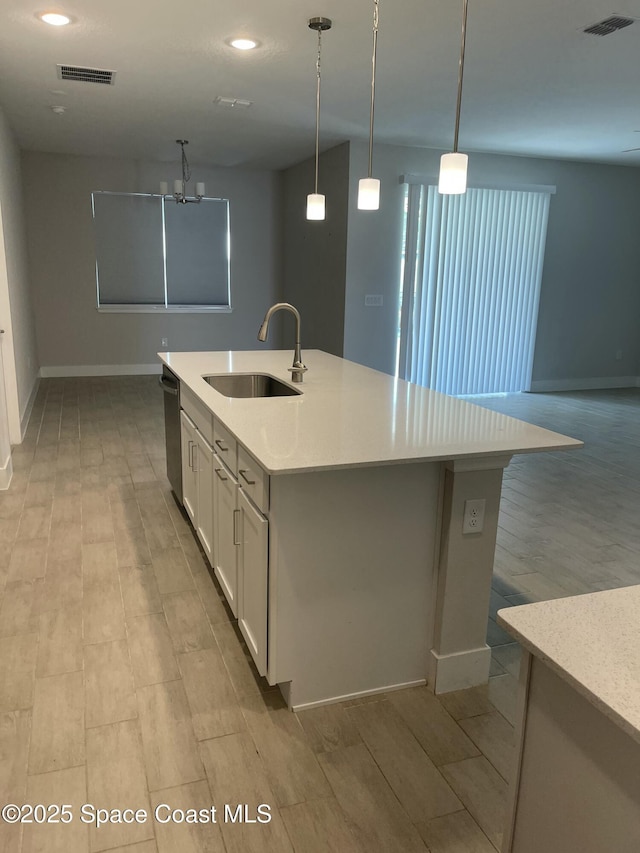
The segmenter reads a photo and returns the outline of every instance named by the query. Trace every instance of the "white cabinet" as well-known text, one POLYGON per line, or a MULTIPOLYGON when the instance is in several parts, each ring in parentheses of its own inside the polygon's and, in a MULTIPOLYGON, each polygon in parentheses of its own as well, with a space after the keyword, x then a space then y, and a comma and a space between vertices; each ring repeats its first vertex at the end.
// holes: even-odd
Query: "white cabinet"
POLYGON ((197 516, 195 527, 200 541, 211 566, 214 561, 213 553, 214 531, 213 461, 214 454, 211 447, 198 430, 197 435, 197 441, 195 453, 195 462, 197 485, 197 516))
POLYGON ((213 565, 213 450, 194 423, 185 412, 181 411, 182 470, 183 480, 183 505, 192 523, 209 561, 213 565))
POLYGON ((243 491, 251 500, 260 511, 268 511, 269 489, 269 478, 266 472, 260 467, 256 461, 242 446, 238 446, 237 451, 238 472, 237 470, 238 481, 243 491))
POLYGON ((183 506, 195 527, 196 523, 198 490, 197 479, 197 471, 194 460, 197 444, 197 432, 194 422, 182 411, 180 412, 181 426, 182 476, 183 480, 183 506))
MULTIPOLYGON (((257 496, 261 502, 260 508, 265 507, 268 496, 268 476, 246 452, 237 447, 237 454, 244 462, 238 470, 240 476, 237 480, 218 454, 214 453, 214 529, 215 549, 214 572, 221 585, 260 674, 267 674, 268 575, 268 520, 253 503, 257 496)), ((235 441, 226 436, 221 440, 216 430, 216 437, 222 443, 216 444, 225 454, 225 463, 236 458, 235 441)))
POLYGON ((238 539, 237 534, 238 514, 237 501, 238 483, 236 479, 221 461, 218 455, 214 453, 213 460, 214 484, 214 537, 216 545, 214 555, 214 572, 223 590, 234 615, 238 616, 238 583, 237 579, 238 565, 238 539))
POLYGON ((238 491, 239 527, 238 584, 238 624, 248 646, 260 675, 267 675, 267 625, 268 603, 268 520, 252 505, 242 487, 238 491))
POLYGON ((269 477, 248 452, 238 445, 232 434, 217 419, 212 427, 214 450, 202 431, 208 431, 209 423, 191 400, 189 414, 181 410, 183 485, 183 500, 185 508, 244 637, 260 675, 267 674, 268 584, 268 519, 261 513, 268 510, 269 492, 269 477))
POLYGON ((214 449, 223 463, 236 475, 237 473, 237 443, 234 437, 217 418, 214 423, 213 432, 213 441, 214 449))

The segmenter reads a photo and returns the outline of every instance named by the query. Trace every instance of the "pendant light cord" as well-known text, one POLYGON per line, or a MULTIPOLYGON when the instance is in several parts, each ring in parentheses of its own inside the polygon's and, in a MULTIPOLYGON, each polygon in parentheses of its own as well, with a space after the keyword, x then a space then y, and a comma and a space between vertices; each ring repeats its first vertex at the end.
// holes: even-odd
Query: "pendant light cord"
POLYGON ((318 47, 316 69, 317 67, 317 82, 316 105, 316 128, 315 151, 315 193, 318 193, 319 156, 319 129, 320 107, 321 85, 321 29, 317 29, 318 39, 318 47))
POLYGON ((373 139, 375 102, 376 61, 377 57, 377 47, 379 14, 379 0, 374 0, 373 31, 372 71, 371 92, 370 117, 369 153, 368 166, 368 177, 372 178, 373 139))
POLYGON ((456 113, 453 152, 458 153, 458 144, 462 99, 464 67, 466 43, 467 18, 468 12, 468 0, 463 0, 463 9, 461 39, 461 47, 458 76, 458 89, 456 113))

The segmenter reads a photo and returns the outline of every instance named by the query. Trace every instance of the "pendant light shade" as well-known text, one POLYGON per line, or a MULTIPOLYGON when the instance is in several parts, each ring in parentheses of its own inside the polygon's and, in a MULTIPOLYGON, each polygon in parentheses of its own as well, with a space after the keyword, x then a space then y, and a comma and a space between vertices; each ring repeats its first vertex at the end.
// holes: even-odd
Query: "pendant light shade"
POLYGON ((448 153, 441 156, 438 190, 441 194, 462 194, 466 192, 467 186, 467 177, 468 155, 461 153, 448 153))
POLYGON ((329 18, 315 17, 308 21, 309 28, 317 32, 318 39, 316 69, 317 84, 316 89, 316 126, 315 149, 315 175, 314 192, 307 196, 306 219, 318 221, 325 219, 325 195, 318 193, 319 153, 319 129, 321 86, 321 33, 331 28, 332 22, 329 18))
POLYGON ((467 186, 468 155, 458 153, 458 143, 462 98, 468 7, 468 0, 463 0, 463 8, 461 38, 461 47, 459 64, 458 85, 453 152, 443 155, 441 159, 441 163, 438 189, 441 194, 462 194, 466 192, 467 186))
POLYGON ((373 178, 364 178, 359 180, 358 205, 358 209, 363 210, 378 210, 380 201, 380 180, 373 178))
POLYGON ((312 193, 307 196, 306 218, 309 220, 325 220, 325 196, 322 194, 316 193, 312 193))
POLYGON ((380 203, 380 181, 372 177, 373 137, 374 128, 375 94, 377 46, 379 15, 379 0, 374 0, 373 29, 372 69, 370 115, 369 152, 368 161, 368 178, 360 179, 357 206, 359 210, 378 210, 380 203))

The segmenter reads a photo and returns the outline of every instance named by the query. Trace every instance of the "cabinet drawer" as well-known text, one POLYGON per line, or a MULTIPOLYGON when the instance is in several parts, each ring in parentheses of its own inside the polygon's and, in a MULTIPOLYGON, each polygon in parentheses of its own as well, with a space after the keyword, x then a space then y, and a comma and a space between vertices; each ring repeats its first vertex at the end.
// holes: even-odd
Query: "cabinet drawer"
POLYGON ((214 419, 213 436, 213 440, 214 450, 218 455, 222 461, 234 475, 237 475, 238 468, 237 459, 237 442, 235 438, 217 418, 214 419))
POLYGON ((269 510, 269 476, 260 466, 257 462, 242 446, 238 446, 237 454, 238 458, 238 482, 242 489, 258 508, 264 512, 269 510))
POLYGON ((199 399, 182 383, 180 390, 180 403, 182 408, 195 424, 198 429, 203 436, 211 445, 214 439, 213 420, 213 415, 199 399))

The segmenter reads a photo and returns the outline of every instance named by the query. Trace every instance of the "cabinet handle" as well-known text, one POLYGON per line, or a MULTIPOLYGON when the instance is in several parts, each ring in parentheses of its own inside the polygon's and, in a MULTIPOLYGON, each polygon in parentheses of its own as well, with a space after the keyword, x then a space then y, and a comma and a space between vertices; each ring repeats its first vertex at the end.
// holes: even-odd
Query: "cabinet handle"
MULTIPOLYGON (((159 384, 165 393, 175 396, 178 396, 178 387, 177 383, 173 383, 168 379, 164 376, 159 376, 159 384)), ((2 333, 1 329, 0 333, 2 333)))
POLYGON ((248 485, 254 485, 256 481, 255 480, 251 480, 246 476, 247 472, 250 469, 239 469, 239 473, 248 485))
POLYGON ((233 537, 234 545, 239 545, 241 544, 238 538, 238 530, 237 519, 241 510, 233 510, 233 537))
POLYGON ((193 454, 194 442, 191 440, 189 440, 188 445, 188 461, 189 467, 193 470, 194 470, 193 463, 193 454))
POLYGON ((222 470, 224 469, 219 468, 215 468, 215 472, 219 478, 219 479, 223 481, 227 481, 229 477, 223 476, 222 470))
POLYGON ((230 449, 224 445, 223 441, 219 439, 215 439, 215 443, 221 452, 226 452, 230 449))

